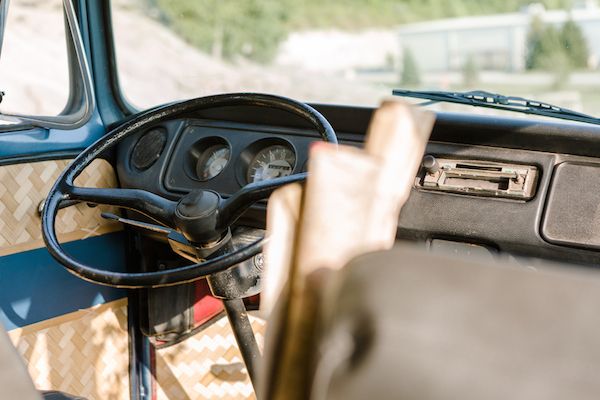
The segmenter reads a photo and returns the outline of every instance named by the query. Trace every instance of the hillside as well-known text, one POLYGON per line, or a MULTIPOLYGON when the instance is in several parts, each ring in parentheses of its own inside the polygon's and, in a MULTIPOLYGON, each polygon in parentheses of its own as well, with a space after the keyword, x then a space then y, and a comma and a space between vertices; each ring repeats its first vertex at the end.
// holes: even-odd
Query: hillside
POLYGON ((383 86, 379 87, 368 84, 349 84, 347 77, 339 76, 335 73, 316 75, 304 70, 288 65, 264 65, 241 59, 228 61, 216 58, 191 45, 155 18, 150 17, 132 0, 121 0, 115 3, 120 9, 113 15, 118 67, 123 90, 136 106, 145 107, 177 99, 193 97, 222 92, 241 91, 253 91, 284 94, 291 97, 305 100, 350 103, 356 103, 356 99, 361 99, 361 103, 375 104, 384 95, 389 94, 389 89, 383 86))

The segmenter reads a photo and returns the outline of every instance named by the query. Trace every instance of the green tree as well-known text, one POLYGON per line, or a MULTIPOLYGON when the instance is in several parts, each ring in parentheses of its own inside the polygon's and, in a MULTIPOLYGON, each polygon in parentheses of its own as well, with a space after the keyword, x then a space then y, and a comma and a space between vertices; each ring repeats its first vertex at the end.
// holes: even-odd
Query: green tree
POLYGON ((558 30, 551 25, 546 25, 537 17, 532 19, 527 39, 526 69, 548 69, 552 68, 552 59, 559 53, 564 53, 561 36, 558 30))
POLYGON ((412 53, 409 48, 404 48, 403 53, 402 63, 401 78, 401 84, 413 86, 418 85, 421 81, 418 65, 412 53))
POLYGON ((543 38, 540 43, 538 57, 536 61, 538 68, 546 70, 552 70, 555 66, 556 61, 564 58, 565 54, 561 38, 560 31, 551 25, 545 27, 543 38))
POLYGON ((538 18, 533 18, 528 36, 526 66, 529 69, 536 69, 548 71, 554 73, 554 81, 552 86, 555 90, 561 88, 568 82, 570 74, 573 68, 584 68, 587 66, 588 52, 586 41, 578 25, 574 21, 569 20, 562 26, 560 30, 551 25, 544 26, 542 22, 538 18))
POLYGON ((579 27, 573 20, 569 20, 558 30, 551 25, 545 26, 539 18, 534 18, 531 24, 527 41, 527 52, 526 65, 527 69, 535 69, 552 70, 570 68, 586 68, 589 54, 586 41, 579 27))
POLYGON ((570 64, 575 68, 587 68, 589 54, 586 41, 580 28, 572 19, 569 19, 563 26, 560 33, 563 49, 568 57, 570 64))
POLYGON ((274 56, 280 42, 285 39, 287 32, 286 24, 288 19, 286 1, 270 0, 153 0, 164 18, 180 36, 197 47, 218 57, 232 59, 241 56, 260 62, 267 62, 274 56))
POLYGON ((526 69, 534 69, 537 67, 538 61, 541 51, 541 42, 543 41, 544 31, 544 27, 543 23, 540 18, 536 16, 537 17, 532 18, 527 36, 526 49, 527 50, 525 63, 526 69))
POLYGON ((544 31, 544 35, 538 46, 532 65, 532 69, 537 69, 550 72, 554 75, 552 86, 553 89, 561 89, 568 82, 572 67, 567 54, 563 46, 560 33, 557 29, 550 25, 545 27, 544 31))

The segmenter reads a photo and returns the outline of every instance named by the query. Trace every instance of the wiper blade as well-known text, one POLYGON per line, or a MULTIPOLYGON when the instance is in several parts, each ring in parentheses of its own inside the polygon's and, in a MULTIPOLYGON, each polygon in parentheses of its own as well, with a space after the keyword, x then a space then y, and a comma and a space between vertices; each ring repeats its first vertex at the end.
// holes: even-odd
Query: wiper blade
POLYGON ((463 104, 474 106, 491 108, 562 119, 588 123, 600 125, 600 119, 586 114, 560 107, 547 103, 516 96, 507 96, 479 90, 466 92, 436 91, 418 91, 399 89, 393 90, 393 95, 404 97, 408 97, 425 99, 434 102, 443 102, 463 104))

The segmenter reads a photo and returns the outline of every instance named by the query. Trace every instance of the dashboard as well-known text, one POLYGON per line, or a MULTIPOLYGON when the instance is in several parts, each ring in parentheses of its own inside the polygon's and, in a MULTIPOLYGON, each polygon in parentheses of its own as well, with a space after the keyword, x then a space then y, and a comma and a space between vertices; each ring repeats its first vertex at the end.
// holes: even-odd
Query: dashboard
MULTIPOLYGON (((591 267, 600 262, 600 197, 600 128, 592 126, 524 119, 440 113, 426 151, 429 158, 442 163, 448 181, 440 183, 440 173, 424 165, 398 221, 398 239, 420 242, 429 247, 448 247, 457 251, 485 252, 500 257, 521 257, 533 266, 536 259, 564 261, 591 267), (464 170, 468 170, 468 185, 464 185, 464 170)), ((187 116, 160 124, 129 138, 120 145, 117 154, 117 171, 122 187, 145 189, 171 199, 195 189, 211 189, 227 197, 249 183, 306 171, 310 143, 321 139, 305 125, 282 112, 256 113, 252 110, 232 109, 212 113, 187 116)), ((330 120, 343 144, 361 146, 373 109, 329 106, 320 106, 320 111, 330 120)), ((264 228, 265 205, 264 201, 253 207, 240 221, 243 226, 264 228)))
POLYGON ((310 143, 321 139, 313 134, 299 129, 230 123, 198 119, 185 119, 150 128, 124 144, 128 151, 120 152, 119 172, 122 184, 126 187, 144 188, 172 198, 195 189, 209 189, 219 192, 222 196, 227 197, 249 183, 271 179, 306 171, 310 143), (149 155, 140 150, 148 147, 148 143, 154 143, 149 155))
POLYGON ((166 171, 164 184, 167 189, 177 192, 187 192, 193 188, 210 188, 228 195, 249 183, 257 182, 297 173, 305 170, 307 158, 308 146, 316 138, 287 131, 271 132, 267 129, 258 127, 222 126, 213 122, 197 120, 188 120, 182 123, 180 138, 174 148, 172 158, 166 171))

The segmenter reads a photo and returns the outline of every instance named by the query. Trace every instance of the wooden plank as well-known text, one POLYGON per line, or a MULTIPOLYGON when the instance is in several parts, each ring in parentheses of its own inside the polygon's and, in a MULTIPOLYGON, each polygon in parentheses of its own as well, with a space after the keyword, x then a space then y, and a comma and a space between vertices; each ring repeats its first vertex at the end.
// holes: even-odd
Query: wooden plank
MULTIPOLYGON (((302 186, 298 183, 279 188, 269 199, 267 214, 267 230, 269 234, 269 241, 264 249, 265 265, 260 311, 262 316, 269 321, 267 328, 270 336, 265 338, 261 372, 259 379, 259 393, 264 393, 271 384, 276 383, 279 365, 278 355, 281 348, 286 343, 286 333, 287 317, 290 305, 291 277, 294 273, 293 266, 293 253, 296 240, 302 200, 302 186)), ((261 398, 270 398, 270 395, 262 395, 261 398)))
POLYGON ((291 184, 277 190, 269 199, 267 217, 267 232, 277 232, 269 237, 269 241, 265 246, 264 252, 265 258, 265 271, 263 281, 263 289, 261 293, 261 312, 265 317, 269 315, 274 305, 285 289, 291 271, 289 267, 292 263, 293 255, 293 248, 296 238, 296 231, 300 216, 300 210, 302 195, 302 186, 298 184, 291 184))
MULTIPOLYGON (((279 293, 277 308, 272 313, 271 337, 267 334, 265 361, 269 370, 263 382, 263 397, 277 399, 302 399, 310 397, 315 332, 318 328, 318 320, 328 304, 324 297, 327 274, 340 269, 351 259, 366 252, 390 248, 394 243, 398 216, 401 208, 408 197, 434 121, 434 114, 412 108, 398 101, 385 101, 375 113, 370 125, 364 150, 351 147, 319 143, 310 148, 309 175, 303 194, 283 188, 270 199, 268 212, 272 214, 273 222, 269 228, 270 235, 275 241, 267 253, 268 273, 276 273, 279 278, 278 286, 272 291, 279 293), (287 276, 286 285, 281 282, 287 276)), ((274 299, 271 293, 267 303, 274 299)))

